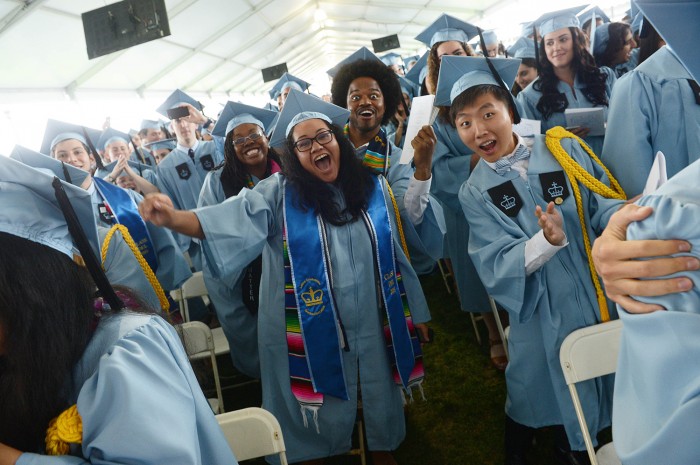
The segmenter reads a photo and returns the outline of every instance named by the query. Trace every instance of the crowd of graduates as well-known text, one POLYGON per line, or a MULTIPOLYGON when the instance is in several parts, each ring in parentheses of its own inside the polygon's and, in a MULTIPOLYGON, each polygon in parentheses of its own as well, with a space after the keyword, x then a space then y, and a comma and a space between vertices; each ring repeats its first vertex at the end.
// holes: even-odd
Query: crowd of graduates
POLYGON ((579 383, 578 392, 592 437, 612 426, 616 451, 623 464, 698 463, 700 450, 692 438, 697 431, 697 260, 700 136, 700 60, 693 46, 699 3, 643 0, 614 22, 596 5, 549 12, 522 27, 520 38, 505 47, 492 32, 445 13, 415 38, 426 46, 422 56, 376 55, 363 47, 330 69, 331 93, 320 98, 307 81, 286 72, 270 90, 270 103, 263 108, 229 101, 213 120, 198 101, 178 88, 157 108, 162 120, 144 120, 138 131, 98 130, 49 119, 39 152, 18 146, 0 164, 0 464, 157 463, 236 464, 172 326, 183 319, 168 294, 201 271, 212 305, 196 300, 189 304, 189 318, 222 325, 235 369, 261 381, 263 404, 280 422, 290 463, 319 464, 350 449, 359 407, 372 464, 396 464, 392 454, 406 437, 405 403, 426 401, 422 347, 433 340, 429 310, 418 276, 448 269, 454 277, 462 311, 482 314, 488 330, 491 361, 506 377, 504 444, 506 465, 526 464, 536 429, 548 427, 554 431, 553 463, 573 465, 591 463, 559 361, 561 343, 572 331, 622 318, 625 325, 618 374, 579 383), (411 124, 413 101, 430 95, 436 118, 411 124), (505 344, 497 329, 497 317, 511 328, 505 344))

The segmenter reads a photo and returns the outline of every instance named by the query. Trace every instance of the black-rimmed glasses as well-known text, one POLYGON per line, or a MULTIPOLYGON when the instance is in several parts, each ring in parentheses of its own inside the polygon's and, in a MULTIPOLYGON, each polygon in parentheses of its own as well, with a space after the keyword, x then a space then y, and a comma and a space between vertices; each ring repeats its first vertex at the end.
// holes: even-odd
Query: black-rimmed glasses
POLYGON ((314 140, 321 145, 325 145, 329 143, 333 138, 333 131, 328 130, 318 133, 314 138, 304 138, 297 140, 294 144, 295 149, 301 152, 309 151, 312 147, 314 140))

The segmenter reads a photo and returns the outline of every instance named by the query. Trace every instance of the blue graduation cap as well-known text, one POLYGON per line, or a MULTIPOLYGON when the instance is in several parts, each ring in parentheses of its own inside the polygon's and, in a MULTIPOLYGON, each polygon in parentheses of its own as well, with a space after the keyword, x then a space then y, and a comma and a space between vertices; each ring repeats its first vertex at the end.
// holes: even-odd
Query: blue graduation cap
POLYGON ((48 119, 43 139, 40 150, 41 153, 52 154, 53 147, 60 142, 71 139, 76 139, 89 147, 90 145, 85 137, 85 132, 93 145, 99 140, 101 134, 100 130, 89 128, 82 126, 51 119, 48 119))
POLYGON ((269 102, 265 104, 264 109, 276 112, 278 112, 280 111, 278 107, 270 102, 269 102))
MULTIPOLYGON (((12 158, 0 156, 0 231, 20 237, 48 246, 73 258, 82 254, 78 251, 63 214, 56 199, 52 183, 55 177, 53 170, 36 169, 12 158)), ((87 236, 89 244, 96 256, 99 256, 99 242, 96 225, 92 209, 91 197, 87 190, 62 182, 62 186, 76 214, 78 222, 87 236)))
POLYGON ((540 37, 544 37, 545 35, 558 30, 571 27, 580 28, 580 22, 576 15, 585 8, 585 5, 579 6, 551 12, 546 13, 539 17, 534 23, 538 28, 540 37))
POLYGON ((498 43, 498 38, 494 30, 488 30, 486 31, 482 31, 482 35, 484 40, 484 43, 488 46, 493 45, 497 45, 498 43))
POLYGON ((238 126, 245 123, 251 123, 259 126, 265 132, 269 127, 278 112, 276 112, 236 102, 228 101, 220 115, 218 120, 212 131, 212 135, 224 137, 230 132, 238 126))
POLYGON ((489 85, 504 86, 509 90, 514 83, 521 59, 488 58, 504 82, 500 83, 491 71, 486 58, 480 57, 450 56, 444 56, 441 61, 434 106, 450 106, 453 100, 463 92, 472 87, 485 84, 489 85))
POLYGON ((577 14, 578 19, 582 27, 586 23, 584 22, 591 20, 594 14, 596 19, 601 18, 603 21, 603 23, 609 23, 610 19, 607 15, 601 8, 596 5, 591 4, 577 14))
POLYGON ((384 64, 388 66, 396 65, 404 67, 404 63, 403 59, 400 54, 394 52, 390 52, 380 57, 380 59, 384 64))
POLYGON ((279 114, 279 118, 276 124, 276 128, 272 135, 270 142, 270 146, 275 147, 280 147, 284 146, 288 135, 296 124, 309 119, 317 118, 322 119, 335 125, 341 127, 345 125, 350 115, 350 111, 332 104, 315 97, 292 89, 288 96, 282 111, 279 114))
POLYGON ((103 131, 98 140, 96 146, 100 150, 106 150, 108 145, 114 142, 119 141, 125 142, 127 145, 132 141, 129 135, 125 133, 110 127, 103 131))
POLYGON ((333 78, 336 76, 341 67, 347 64, 355 62, 361 60, 375 60, 379 62, 383 63, 377 56, 366 47, 363 46, 358 50, 349 56, 338 63, 333 67, 327 71, 327 74, 333 78))
POLYGON ((417 63, 420 58, 420 55, 412 55, 410 56, 404 57, 403 60, 404 64, 408 67, 409 66, 411 62, 413 62, 417 63))
POLYGON ((167 110, 175 108, 181 106, 185 103, 189 103, 197 109, 201 111, 203 108, 201 104, 196 100, 184 92, 177 88, 164 102, 161 106, 158 107, 156 111, 167 118, 167 110))
POLYGON ((159 130, 163 127, 160 121, 157 121, 145 119, 143 121, 142 119, 140 126, 140 130, 152 129, 159 130))
POLYGON ((645 19, 649 21, 665 41, 670 50, 675 54, 695 80, 700 82, 700 56, 694 47, 700 40, 700 2, 695 1, 645 0, 634 0, 636 4, 640 9, 645 19))
POLYGON ((606 23, 599 26, 595 27, 593 43, 593 55, 597 57, 604 53, 606 49, 609 42, 609 29, 610 23, 606 23))
POLYGON ((85 180, 90 174, 69 164, 64 163, 44 154, 34 151, 22 146, 16 145, 11 152, 10 157, 27 165, 34 168, 38 168, 51 171, 58 178, 74 185, 80 187, 85 180))
POLYGON ((521 33, 519 34, 523 37, 527 38, 532 36, 533 34, 533 21, 529 21, 531 22, 526 22, 520 23, 521 29, 521 33))
POLYGON ((145 143, 144 147, 149 150, 156 150, 165 149, 174 150, 176 147, 176 139, 163 139, 161 140, 145 143))
POLYGON ((640 33, 642 26, 643 20, 643 16, 641 12, 638 12, 634 17, 631 23, 631 31, 633 35, 636 34, 640 33))
POLYGON ((269 92, 270 98, 275 99, 287 88, 295 89, 301 91, 307 91, 310 85, 309 83, 289 73, 285 72, 280 78, 269 92))
POLYGON ((533 40, 523 36, 519 38, 510 46, 506 50, 508 57, 525 58, 535 58, 535 54, 533 40), (519 52, 523 56, 516 56, 519 52))
POLYGON ((400 87, 402 92, 408 95, 409 99, 412 99, 420 94, 420 87, 413 82, 407 79, 403 76, 398 76, 400 87))
MULTIPOLYGON (((141 175, 142 175, 144 171, 149 170, 153 171, 154 168, 148 165, 143 164, 132 160, 127 160, 127 162, 134 171, 141 175)), ((105 165, 104 169, 107 173, 111 173, 114 169, 118 161, 115 161, 105 165)), ((119 177, 128 175, 124 170, 119 175, 119 177)))
POLYGON ((408 80, 419 86, 421 86, 425 77, 427 73, 427 59, 430 51, 426 51, 411 69, 404 77, 408 80), (425 70, 425 74, 423 74, 422 70, 425 70))
POLYGON ((449 41, 457 41, 465 43, 474 37, 478 35, 478 30, 476 26, 446 14, 442 14, 428 27, 414 38, 431 48, 435 43, 449 41))

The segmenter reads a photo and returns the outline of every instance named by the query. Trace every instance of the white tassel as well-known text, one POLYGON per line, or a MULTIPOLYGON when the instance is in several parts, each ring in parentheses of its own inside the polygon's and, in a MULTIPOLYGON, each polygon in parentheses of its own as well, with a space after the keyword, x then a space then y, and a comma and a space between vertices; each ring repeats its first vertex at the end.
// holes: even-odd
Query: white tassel
POLYGON ((307 412, 311 412, 314 423, 316 428, 317 434, 320 434, 320 427, 318 419, 319 415, 319 406, 314 406, 304 405, 300 404, 300 408, 302 416, 304 427, 307 428, 309 427, 308 423, 307 412))

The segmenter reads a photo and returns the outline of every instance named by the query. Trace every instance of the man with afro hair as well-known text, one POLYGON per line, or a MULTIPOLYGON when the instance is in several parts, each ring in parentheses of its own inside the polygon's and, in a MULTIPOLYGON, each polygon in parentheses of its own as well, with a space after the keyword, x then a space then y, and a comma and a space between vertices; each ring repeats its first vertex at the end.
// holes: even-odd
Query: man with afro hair
POLYGON ((355 148, 358 157, 362 159, 364 164, 375 172, 386 177, 394 193, 399 209, 413 266, 418 273, 431 271, 436 260, 442 256, 444 224, 441 207, 429 197, 432 157, 437 140, 431 125, 425 125, 411 142, 414 152, 413 164, 400 164, 401 150, 389 140, 383 127, 397 111, 402 95, 399 81, 394 72, 377 58, 353 60, 341 66, 334 77, 331 92, 332 103, 350 111, 349 121, 345 128, 345 133, 355 148))

